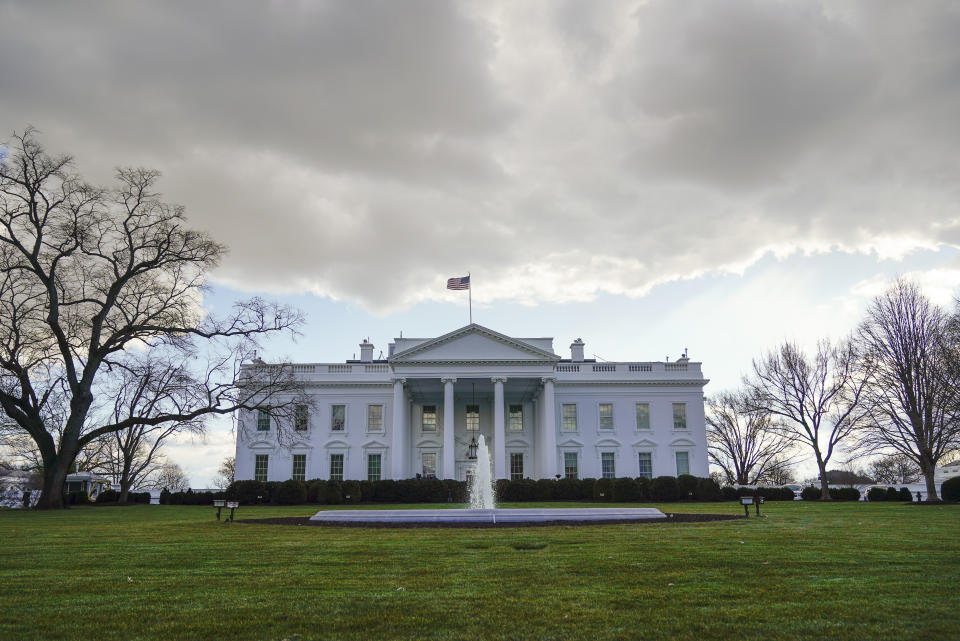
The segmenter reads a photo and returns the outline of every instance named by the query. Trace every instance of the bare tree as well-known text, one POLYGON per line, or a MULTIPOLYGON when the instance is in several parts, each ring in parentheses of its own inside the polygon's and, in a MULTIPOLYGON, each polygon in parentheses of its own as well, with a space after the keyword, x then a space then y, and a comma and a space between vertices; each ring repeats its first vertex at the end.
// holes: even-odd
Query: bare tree
POLYGON ((907 484, 916 482, 921 476, 919 466, 909 457, 903 454, 886 454, 880 456, 872 461, 869 468, 869 475, 876 483, 897 484, 907 484))
POLYGON ((165 489, 171 492, 186 492, 190 487, 189 479, 178 464, 168 462, 163 465, 153 479, 151 484, 148 487, 161 490, 165 489))
POLYGON ((296 310, 255 299, 237 304, 223 319, 205 315, 199 303, 209 273, 226 251, 206 234, 186 227, 183 208, 164 202, 153 188, 160 174, 148 169, 118 169, 115 189, 92 187, 70 172, 71 158, 48 156, 30 129, 13 137, 0 168, 0 406, 7 417, 34 441, 42 462, 44 485, 38 508, 61 508, 63 481, 78 453, 91 441, 130 427, 189 422, 207 416, 263 406, 284 407, 299 392, 289 364, 260 371, 256 377, 240 377, 241 363, 253 354, 261 336, 294 331, 303 321, 296 310), (127 367, 133 346, 156 353, 156 359, 188 364, 182 384, 159 411, 101 423, 89 421, 96 399, 111 388, 110 375, 127 367), (48 409, 53 395, 64 393, 66 410, 54 429, 48 409))
POLYGON ((226 457, 223 461, 214 480, 214 486, 221 490, 226 490, 234 480, 235 474, 235 457, 226 457))
POLYGON ((934 477, 937 464, 960 447, 960 417, 956 414, 960 400, 960 379, 950 363, 957 347, 950 344, 950 319, 946 313, 924 296, 917 284, 899 278, 886 292, 872 301, 857 332, 857 339, 866 359, 864 378, 868 382, 866 397, 870 420, 861 432, 863 444, 872 451, 893 452, 906 456, 917 464, 925 480, 928 500, 937 500, 938 496, 934 477))
POLYGON ((724 392, 707 400, 706 425, 709 460, 723 471, 727 483, 746 485, 754 484, 769 471, 770 465, 780 458, 790 459, 789 453, 794 444, 773 428, 770 414, 765 410, 752 407, 744 393, 724 392))
MULTIPOLYGON (((115 387, 108 392, 113 401, 108 421, 117 424, 132 417, 148 417, 161 412, 175 413, 184 385, 192 385, 190 373, 182 364, 157 359, 152 351, 148 351, 142 355, 132 354, 110 378, 115 387)), ((108 453, 99 470, 109 474, 120 488, 118 503, 126 504, 131 489, 143 483, 163 466, 162 446, 169 437, 183 432, 202 433, 204 426, 201 416, 191 420, 166 422, 154 425, 139 422, 101 437, 109 444, 108 453)))
POLYGON ((794 481, 793 469, 794 459, 778 456, 773 459, 767 466, 762 474, 757 477, 756 484, 763 485, 781 486, 790 483, 794 481))
POLYGON ((864 420, 862 398, 865 382, 856 376, 858 360, 852 341, 844 341, 835 347, 825 339, 818 343, 816 353, 811 357, 793 343, 786 342, 760 359, 753 361, 753 375, 746 381, 750 391, 749 404, 753 409, 766 411, 775 418, 774 426, 779 433, 790 441, 813 451, 820 475, 821 500, 830 500, 827 472, 827 464, 842 445, 854 445, 854 432, 864 420))

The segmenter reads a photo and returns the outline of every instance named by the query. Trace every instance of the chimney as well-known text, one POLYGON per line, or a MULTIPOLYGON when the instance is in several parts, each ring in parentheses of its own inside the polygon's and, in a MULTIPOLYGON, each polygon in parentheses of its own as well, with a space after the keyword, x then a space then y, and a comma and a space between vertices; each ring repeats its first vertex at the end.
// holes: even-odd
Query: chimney
POLYGON ((571 352, 571 360, 575 362, 584 362, 584 343, 581 338, 577 338, 570 346, 571 352))
POLYGON ((361 362, 370 363, 373 359, 373 355, 374 345, 370 343, 367 337, 360 345, 361 362))

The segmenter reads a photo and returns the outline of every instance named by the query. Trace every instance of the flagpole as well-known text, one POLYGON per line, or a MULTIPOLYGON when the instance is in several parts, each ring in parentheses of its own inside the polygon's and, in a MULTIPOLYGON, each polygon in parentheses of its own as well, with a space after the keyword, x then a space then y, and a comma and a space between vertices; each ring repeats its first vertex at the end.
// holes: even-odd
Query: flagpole
MULTIPOLYGON (((472 324, 472 280, 469 283, 468 289, 469 323, 472 324)), ((470 272, 468 272, 468 280, 470 276, 470 272)))

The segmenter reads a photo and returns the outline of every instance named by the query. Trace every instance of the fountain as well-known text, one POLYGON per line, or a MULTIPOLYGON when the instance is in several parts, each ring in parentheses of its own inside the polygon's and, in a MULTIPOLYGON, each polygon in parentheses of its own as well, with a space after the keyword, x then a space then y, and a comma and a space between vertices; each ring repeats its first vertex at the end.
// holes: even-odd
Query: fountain
POLYGON ((495 495, 491 470, 489 452, 483 435, 481 434, 478 441, 477 450, 477 461, 476 468, 469 487, 469 496, 470 508, 476 510, 493 510, 495 506, 495 495))
POLYGON ((310 520, 334 525, 363 524, 377 525, 405 524, 466 526, 500 524, 532 524, 599 522, 626 522, 665 519, 666 515, 656 508, 532 508, 510 509, 496 508, 494 486, 491 470, 490 456, 484 437, 480 434, 477 449, 477 463, 469 488, 470 509, 350 510, 323 510, 315 514, 310 520))

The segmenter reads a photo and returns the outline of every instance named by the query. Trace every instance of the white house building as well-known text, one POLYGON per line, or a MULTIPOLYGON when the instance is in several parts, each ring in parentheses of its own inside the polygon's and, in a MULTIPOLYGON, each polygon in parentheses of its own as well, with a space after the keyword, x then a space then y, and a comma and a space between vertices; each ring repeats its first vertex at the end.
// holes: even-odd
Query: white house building
POLYGON ((494 478, 630 477, 686 474, 708 476, 703 395, 704 380, 700 365, 684 357, 674 362, 599 362, 584 358, 584 343, 578 338, 571 346, 570 358, 562 358, 553 351, 553 338, 513 338, 473 323, 437 338, 397 338, 390 344, 386 360, 373 359, 374 346, 366 340, 360 345, 361 359, 338 363, 297 364, 292 367, 310 402, 295 407, 293 426, 278 440, 277 423, 268 410, 240 413, 234 478, 276 481, 295 479, 371 480, 412 478, 418 475, 465 480, 473 474, 477 439, 483 434, 492 454, 494 478))

